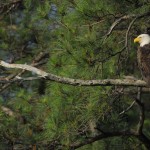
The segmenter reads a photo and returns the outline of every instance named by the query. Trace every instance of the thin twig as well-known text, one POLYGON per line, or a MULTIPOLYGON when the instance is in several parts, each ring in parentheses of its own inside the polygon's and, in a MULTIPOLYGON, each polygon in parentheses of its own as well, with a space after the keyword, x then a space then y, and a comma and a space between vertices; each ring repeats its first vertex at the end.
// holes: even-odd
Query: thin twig
POLYGON ((136 16, 137 15, 132 14, 134 15, 127 15, 123 16, 116 20, 115 21, 111 26, 109 30, 105 36, 104 41, 108 38, 116 26, 121 22, 128 19, 136 16))
POLYGON ((127 112, 134 106, 135 102, 134 100, 129 107, 128 107, 120 113, 118 114, 121 115, 127 112))
POLYGON ((129 15, 125 15, 116 20, 115 19, 115 23, 114 21, 113 23, 109 29, 105 36, 104 41, 108 38, 113 31, 116 26, 123 21, 126 20, 133 18, 134 18, 130 24, 127 31, 126 36, 128 36, 128 33, 131 27, 136 20, 150 15, 150 11, 147 12, 143 14, 138 15, 134 14, 129 15))
POLYGON ((130 23, 127 30, 126 35, 126 36, 125 40, 126 38, 125 42, 125 46, 127 50, 127 51, 129 55, 129 51, 128 38, 129 32, 132 26, 137 19, 139 17, 135 17, 130 23))
POLYGON ((145 110, 143 102, 141 100, 141 87, 138 87, 138 92, 136 100, 136 104, 137 103, 139 107, 140 112, 139 116, 140 114, 139 121, 137 131, 139 134, 142 134, 143 124, 144 126, 145 114, 145 110))

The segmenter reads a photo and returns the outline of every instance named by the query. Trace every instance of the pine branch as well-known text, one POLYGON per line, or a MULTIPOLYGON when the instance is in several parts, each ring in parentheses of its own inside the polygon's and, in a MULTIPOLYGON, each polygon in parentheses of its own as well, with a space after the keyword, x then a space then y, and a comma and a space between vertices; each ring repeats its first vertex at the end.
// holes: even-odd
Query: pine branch
POLYGON ((119 131, 115 132, 106 132, 101 134, 94 137, 89 138, 82 142, 72 144, 70 147, 70 149, 76 149, 80 147, 84 146, 88 144, 90 144, 96 141, 102 140, 103 139, 112 137, 125 136, 132 136, 136 137, 137 135, 137 133, 133 131, 119 131))
POLYGON ((112 137, 126 136, 131 137, 135 137, 139 139, 141 141, 142 141, 145 146, 148 150, 150 149, 150 139, 147 138, 143 133, 139 135, 137 132, 133 131, 113 131, 115 132, 111 131, 113 132, 106 132, 93 137, 87 138, 85 141, 79 142, 74 143, 70 145, 70 148, 71 150, 76 149, 81 147, 92 143, 100 140, 112 137))
MULTIPOLYGON (((63 77, 59 76, 49 73, 46 72, 29 65, 23 64, 10 64, 3 61, 0 61, 0 65, 7 68, 16 68, 24 70, 27 70, 36 74, 37 74, 39 79, 42 78, 53 81, 61 83, 66 84, 77 86, 110 86, 114 85, 131 86, 135 86, 146 87, 146 82, 142 80, 130 79, 113 79, 95 80, 87 80, 75 79, 63 77)), ((6 78, 7 79, 3 78, 3 80, 1 77, 0 81, 4 82, 5 81, 11 82, 22 81, 27 80, 27 79, 19 77, 20 78, 16 77, 18 78, 10 79, 10 80, 6 78)), ((31 80, 31 77, 28 79, 31 80)), ((37 79, 36 77, 35 79, 37 79)))
MULTIPOLYGON (((2 92, 6 89, 11 85, 11 83, 15 82, 11 80, 13 80, 18 76, 20 76, 26 72, 26 70, 21 70, 20 72, 16 74, 17 73, 12 74, 9 76, 4 80, 2 78, 0 79, 1 81, 0 82, 2 83, 6 83, 8 84, 4 84, 1 88, 0 86, 0 92, 2 92)), ((46 63, 46 59, 45 58, 49 57, 49 53, 47 52, 40 52, 33 60, 31 64, 33 66, 38 66, 46 63)))

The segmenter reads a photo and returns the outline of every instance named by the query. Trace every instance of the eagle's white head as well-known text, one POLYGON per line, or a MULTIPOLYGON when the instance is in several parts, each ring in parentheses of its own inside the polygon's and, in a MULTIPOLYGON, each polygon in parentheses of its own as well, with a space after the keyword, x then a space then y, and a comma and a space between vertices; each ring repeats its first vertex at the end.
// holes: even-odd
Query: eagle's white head
POLYGON ((135 43, 137 42, 140 43, 140 47, 142 47, 147 44, 150 44, 150 36, 147 34, 143 34, 139 35, 136 39, 135 37, 134 42, 135 43))

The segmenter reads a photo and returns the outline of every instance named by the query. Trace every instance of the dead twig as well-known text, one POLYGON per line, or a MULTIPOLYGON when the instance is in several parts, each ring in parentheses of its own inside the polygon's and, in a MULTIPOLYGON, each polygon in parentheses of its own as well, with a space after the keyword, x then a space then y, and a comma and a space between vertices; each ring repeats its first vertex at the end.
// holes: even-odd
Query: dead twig
POLYGON ((119 113, 119 115, 121 115, 127 112, 134 106, 135 102, 136 101, 133 101, 130 106, 126 108, 126 109, 119 113))

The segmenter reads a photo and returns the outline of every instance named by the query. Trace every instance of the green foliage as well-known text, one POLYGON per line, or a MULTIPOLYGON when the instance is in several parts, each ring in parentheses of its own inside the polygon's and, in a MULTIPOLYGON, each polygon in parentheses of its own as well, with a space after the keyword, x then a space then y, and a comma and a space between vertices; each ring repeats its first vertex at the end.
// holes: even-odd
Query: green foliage
MULTIPOLYGON (((129 24, 131 20, 127 21, 123 21, 114 29, 109 37, 105 41, 104 39, 107 32, 114 21, 123 15, 135 13, 145 13, 149 8, 145 0, 138 1, 114 0, 60 0, 26 0, 21 3, 22 7, 17 8, 8 15, 6 14, 0 24, 0 47, 1 59, 7 60, 8 54, 13 55, 15 63, 31 63, 40 51, 48 51, 50 56, 42 70, 62 76, 77 79, 77 78, 85 80, 96 79, 119 78, 126 74, 132 74, 138 77, 139 75, 135 61, 135 47, 129 42, 129 50, 125 49, 121 51, 124 46, 126 33, 129 24)), ((118 115, 124 110, 129 107, 132 102, 128 96, 116 92, 118 88, 119 90, 123 87, 83 87, 66 85, 49 81, 42 85, 43 95, 39 91, 41 82, 37 80, 33 81, 17 83, 11 84, 11 88, 5 90, 0 100, 0 104, 12 109, 15 115, 10 115, 0 109, 0 119, 2 123, 0 127, 0 138, 3 140, 0 146, 5 147, 8 141, 13 144, 17 141, 21 141, 23 146, 28 148, 35 145, 40 149, 57 149, 63 145, 67 150, 71 144, 86 141, 87 137, 91 137, 95 134, 91 128, 91 122, 96 126, 106 132, 128 130, 136 127, 138 118, 137 108, 133 108, 123 115, 118 115)), ((108 149, 114 150, 125 149, 136 149, 139 143, 137 139, 129 137, 115 137, 110 139, 101 140, 89 145, 80 148, 81 150, 88 149, 99 149, 103 150, 108 149)), ((144 29, 150 22, 141 19, 132 26, 129 35, 131 41, 139 29, 144 29)), ((144 131, 149 138, 149 119, 146 119, 144 131)), ((34 76, 30 72, 24 76, 34 76)), ((139 150, 145 149, 141 143, 139 150)), ((17 71, 11 70, 15 73, 17 71)))

